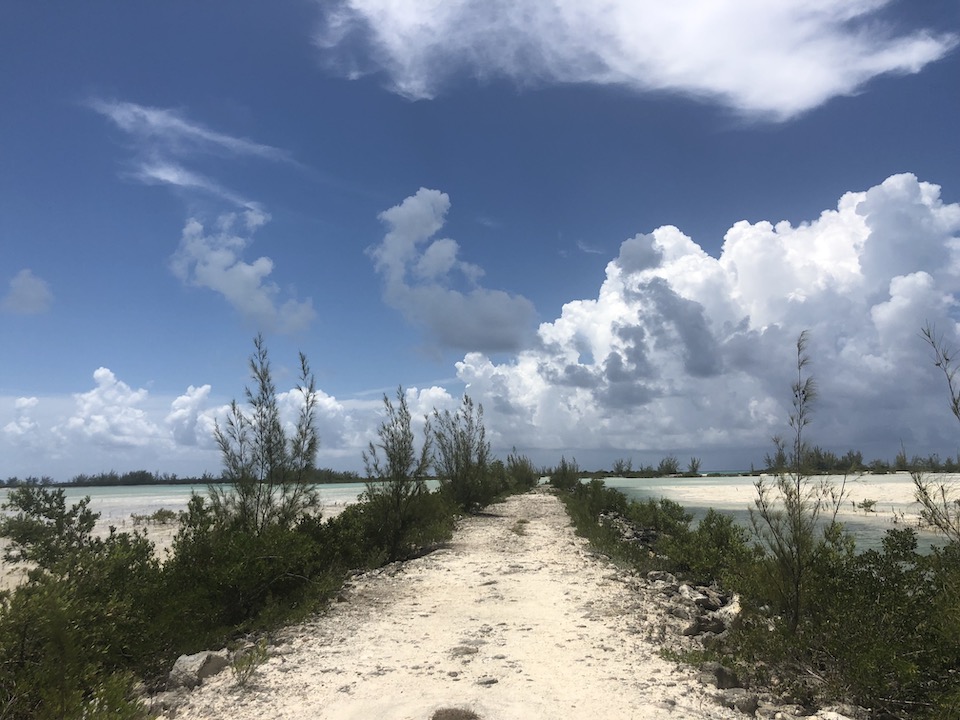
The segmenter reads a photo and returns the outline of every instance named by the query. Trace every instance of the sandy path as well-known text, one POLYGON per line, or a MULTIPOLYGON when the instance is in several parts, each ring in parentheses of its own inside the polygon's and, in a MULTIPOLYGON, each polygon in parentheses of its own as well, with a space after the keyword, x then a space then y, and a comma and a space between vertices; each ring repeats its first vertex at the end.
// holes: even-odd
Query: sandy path
POLYGON ((583 540, 575 536, 558 498, 541 492, 515 497, 490 508, 490 514, 464 519, 450 546, 422 558, 356 579, 330 611, 312 622, 280 631, 274 639, 276 652, 244 690, 234 686, 230 671, 207 680, 176 714, 177 719, 427 719, 440 707, 469 708, 485 719, 630 718, 744 718, 710 699, 715 690, 697 683, 692 672, 658 657, 664 622, 653 590, 589 553, 583 540))

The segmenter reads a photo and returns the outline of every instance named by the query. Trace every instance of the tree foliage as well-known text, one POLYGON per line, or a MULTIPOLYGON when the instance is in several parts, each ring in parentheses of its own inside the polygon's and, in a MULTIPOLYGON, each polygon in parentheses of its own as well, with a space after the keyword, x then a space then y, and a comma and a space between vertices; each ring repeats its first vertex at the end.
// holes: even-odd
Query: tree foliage
POLYGON ((658 464, 657 473, 662 476, 678 474, 680 471, 680 466, 679 459, 675 456, 669 455, 662 458, 658 464))
MULTIPOLYGON (((911 473, 915 488, 915 496, 921 507, 921 515, 924 521, 941 532, 953 543, 960 543, 960 493, 955 485, 949 480, 932 481, 920 469, 914 468, 911 473)), ((933 326, 927 325, 920 333, 933 352, 935 365, 942 371, 947 385, 949 407, 955 418, 960 422, 960 390, 956 379, 957 367, 953 350, 947 346, 942 336, 937 334, 933 326)))
POLYGON ((0 521, 0 534, 12 542, 5 559, 33 565, 27 583, 0 604, 0 718, 30 718, 101 717, 138 717, 139 705, 131 696, 132 679, 124 674, 132 665, 149 670, 165 649, 163 634, 154 621, 160 610, 161 569, 152 544, 143 534, 110 532, 106 538, 92 534, 99 514, 90 510, 88 497, 68 508, 62 488, 22 486, 11 492, 2 509, 12 513, 0 521))
POLYGON ((749 513, 754 535, 767 555, 762 565, 767 579, 762 585, 778 612, 782 614, 791 633, 795 633, 808 610, 810 594, 813 590, 813 564, 825 541, 835 543, 842 539, 839 527, 834 522, 843 497, 844 487, 838 489, 826 481, 812 482, 804 462, 808 451, 805 430, 811 421, 813 405, 817 395, 816 383, 807 370, 810 360, 807 350, 808 334, 804 330, 796 342, 796 377, 791 386, 793 409, 788 419, 792 433, 792 450, 787 454, 782 440, 774 438, 778 458, 786 455, 786 464, 772 482, 760 477, 755 483, 757 495, 749 513), (832 510, 834 514, 824 523, 824 513, 832 510))
POLYGON ((486 438, 482 405, 475 405, 469 395, 464 395, 460 406, 454 414, 447 410, 442 413, 434 409, 433 437, 435 448, 435 467, 441 486, 458 506, 467 511, 473 511, 489 502, 496 493, 497 489, 490 474, 491 447, 486 438))
POLYGON ((230 522, 245 530, 259 534, 275 523, 289 528, 307 511, 318 506, 319 499, 310 482, 319 441, 314 424, 317 405, 315 381, 304 353, 300 354, 300 376, 296 391, 299 402, 299 416, 292 434, 288 435, 281 419, 280 401, 272 376, 268 354, 263 337, 258 335, 254 342, 255 351, 250 360, 250 372, 255 386, 245 388, 246 408, 233 400, 225 425, 216 424, 215 435, 224 462, 224 479, 232 483, 230 488, 210 486, 210 497, 214 511, 221 520, 230 522))
POLYGON ((42 570, 53 571, 62 566, 64 559, 75 557, 76 553, 92 546, 95 542, 92 532, 99 515, 89 509, 90 497, 86 497, 67 509, 64 489, 34 485, 22 485, 9 492, 7 499, 2 508, 12 514, 0 518, 0 535, 9 539, 10 543, 3 556, 7 562, 30 563, 42 570))
POLYGON ((422 502, 429 493, 426 482, 432 463, 432 436, 429 417, 424 418, 423 440, 418 451, 415 435, 412 428, 412 417, 403 387, 397 389, 396 405, 385 394, 383 398, 385 416, 378 428, 378 443, 371 442, 362 456, 367 476, 366 489, 364 496, 388 560, 399 559, 409 554, 413 541, 411 534, 422 502))

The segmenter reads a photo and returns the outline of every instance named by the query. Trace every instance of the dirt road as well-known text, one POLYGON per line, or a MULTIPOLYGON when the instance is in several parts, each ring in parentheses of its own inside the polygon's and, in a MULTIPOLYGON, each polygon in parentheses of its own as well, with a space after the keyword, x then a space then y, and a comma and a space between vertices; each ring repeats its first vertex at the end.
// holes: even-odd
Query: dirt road
POLYGON ((659 657, 664 624, 654 591, 589 552, 583 540, 575 536, 559 500, 545 491, 512 497, 483 515, 464 519, 449 546, 422 558, 355 579, 330 611, 309 623, 280 631, 273 640, 275 653, 246 688, 236 688, 229 670, 204 682, 175 716, 182 719, 231 718, 235 720, 309 719, 428 720, 437 709, 452 707, 469 709, 485 720, 628 719, 715 719, 745 717, 713 701, 715 689, 696 682, 694 672, 659 657))

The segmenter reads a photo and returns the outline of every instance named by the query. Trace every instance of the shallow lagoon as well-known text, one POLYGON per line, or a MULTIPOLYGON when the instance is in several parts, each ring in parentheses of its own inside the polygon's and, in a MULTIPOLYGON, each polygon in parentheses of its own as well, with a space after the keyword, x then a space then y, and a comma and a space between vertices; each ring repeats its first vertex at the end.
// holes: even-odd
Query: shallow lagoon
MULTIPOLYGON (((810 482, 825 480, 839 488, 844 483, 845 499, 837 516, 854 535, 860 550, 878 547, 887 530, 909 527, 919 530, 919 548, 924 551, 930 544, 943 545, 943 537, 921 527, 919 520, 919 504, 914 499, 912 479, 908 473, 893 473, 885 475, 837 476, 813 477, 810 482), (866 512, 855 505, 865 500, 876 500, 875 512, 866 512)), ((737 521, 749 527, 749 510, 755 500, 757 476, 703 476, 705 477, 635 478, 610 477, 605 480, 608 486, 620 490, 631 499, 666 498, 682 505, 699 520, 710 507, 734 516, 737 521)), ((957 483, 958 475, 934 475, 935 481, 957 483)), ((767 482, 773 482, 774 476, 760 476, 767 482)))
MULTIPOLYGON (((887 529, 919 526, 919 506, 913 498, 913 485, 908 472, 883 475, 866 475, 846 478, 846 498, 839 517, 856 536, 859 549, 877 547, 887 529), (876 500, 875 512, 868 513, 855 508, 855 504, 868 499, 876 500)), ((742 524, 749 526, 748 510, 756 495, 756 476, 636 478, 611 477, 604 481, 633 499, 659 498, 664 497, 681 504, 698 519, 711 507, 734 516, 742 524)), ((64 486, 68 505, 88 495, 91 499, 91 509, 101 514, 97 530, 105 534, 111 525, 123 530, 132 528, 132 515, 150 515, 162 508, 176 511, 185 510, 192 493, 206 494, 207 485, 178 485, 153 484, 138 486, 64 486)), ((347 505, 357 502, 365 487, 364 482, 317 485, 324 517, 335 516, 347 505)), ((166 533, 154 527, 149 532, 161 547, 167 545, 174 530, 168 526, 166 533)), ((920 529, 920 547, 944 542, 937 534, 920 529)), ((936 476, 948 482, 957 482, 960 476, 936 476)), ((840 475, 826 478, 838 485, 844 480, 840 475)), ((8 490, 0 491, 0 503, 5 502, 8 490)), ((436 481, 430 481, 430 487, 436 487, 436 481)))

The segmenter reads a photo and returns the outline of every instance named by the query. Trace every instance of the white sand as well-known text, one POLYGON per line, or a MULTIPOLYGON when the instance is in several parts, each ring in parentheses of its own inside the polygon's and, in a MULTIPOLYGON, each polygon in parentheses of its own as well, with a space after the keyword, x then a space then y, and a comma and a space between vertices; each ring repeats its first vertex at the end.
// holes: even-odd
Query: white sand
MULTIPOLYGON (((837 517, 842 522, 869 523, 883 530, 898 527, 910 527, 926 532, 932 532, 920 523, 920 506, 915 499, 915 488, 909 473, 901 472, 882 475, 812 476, 807 480, 811 485, 820 482, 830 483, 839 492, 842 488, 844 495, 837 517), (856 506, 866 500, 876 501, 871 512, 856 506)), ((775 480, 775 475, 757 477, 745 476, 730 478, 667 478, 641 481, 644 489, 653 496, 661 496, 689 507, 712 507, 722 511, 742 511, 753 506, 757 493, 754 483, 761 478, 772 486, 775 480)), ((959 476, 944 474, 928 476, 934 484, 944 483, 960 488, 959 476)), ((609 484, 617 488, 619 482, 614 479, 609 484)))
MULTIPOLYGON (((356 579, 330 611, 313 621, 281 631, 272 639, 277 651, 245 689, 235 688, 231 672, 225 671, 191 693, 188 705, 175 715, 179 719, 412 719, 425 720, 442 707, 469 708, 482 717, 502 720, 576 718, 715 719, 744 717, 713 702, 715 690, 697 683, 690 668, 680 668, 658 656, 666 626, 676 619, 665 619, 659 597, 648 586, 589 553, 584 540, 575 536, 558 498, 541 492, 514 497, 489 509, 491 514, 463 520, 450 546, 419 559, 356 579)), ((675 629, 666 633, 667 645, 681 640, 675 629)))

